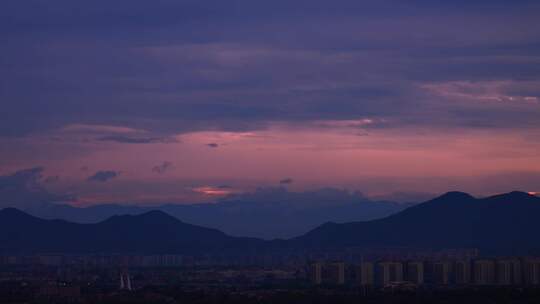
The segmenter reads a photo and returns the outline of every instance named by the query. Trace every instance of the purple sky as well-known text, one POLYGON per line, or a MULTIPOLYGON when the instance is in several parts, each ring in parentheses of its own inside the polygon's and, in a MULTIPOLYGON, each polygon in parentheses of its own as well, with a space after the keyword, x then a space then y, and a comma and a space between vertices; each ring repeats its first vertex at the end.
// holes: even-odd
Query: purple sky
POLYGON ((210 1, 152 0, 83 1, 3 0, 0 6, 0 175, 6 176, 26 168, 43 167, 41 183, 57 193, 70 193, 80 204, 110 201, 156 202, 163 201, 191 202, 211 200, 226 194, 253 190, 257 187, 282 185, 298 191, 322 187, 343 187, 376 196, 404 193, 436 193, 459 189, 481 195, 513 190, 540 191, 540 3, 536 1, 385 1, 320 0, 302 1, 210 1))

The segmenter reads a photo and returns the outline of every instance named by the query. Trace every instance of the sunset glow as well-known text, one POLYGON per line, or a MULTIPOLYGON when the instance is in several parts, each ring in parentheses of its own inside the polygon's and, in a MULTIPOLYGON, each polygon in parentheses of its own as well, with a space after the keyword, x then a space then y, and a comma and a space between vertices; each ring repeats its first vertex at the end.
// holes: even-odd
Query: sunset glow
POLYGON ((335 6, 316 0, 311 10, 296 2, 213 4, 188 5, 182 1, 162 1, 152 4, 137 0, 135 4, 73 3, 66 0, 47 11, 11 1, 0 20, 7 43, 2 47, 0 103, 0 176, 9 176, 26 169, 42 168, 39 186, 72 199, 68 203, 89 205, 107 202, 159 203, 164 202, 185 203, 211 201, 235 193, 276 186, 299 192, 328 187, 361 192, 368 196, 385 197, 394 193, 424 195, 458 189, 481 195, 536 188, 540 181, 540 93, 538 8, 532 4, 480 4, 408 3, 339 1, 335 6), (278 183, 286 178, 294 181, 286 184, 278 183))

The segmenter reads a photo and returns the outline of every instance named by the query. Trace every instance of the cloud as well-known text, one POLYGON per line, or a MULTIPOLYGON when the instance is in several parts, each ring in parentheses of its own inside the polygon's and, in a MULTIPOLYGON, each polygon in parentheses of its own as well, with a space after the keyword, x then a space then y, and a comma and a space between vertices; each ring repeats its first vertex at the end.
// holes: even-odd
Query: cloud
POLYGON ((289 178, 286 178, 281 180, 280 179, 279 184, 284 185, 291 184, 293 183, 293 179, 289 178))
POLYGON ((176 139, 168 137, 133 137, 117 135, 113 135, 111 136, 107 136, 101 137, 96 140, 101 141, 105 141, 121 143, 132 144, 141 144, 164 143, 175 143, 179 142, 176 139))
POLYGON ((214 186, 206 185, 204 186, 194 187, 191 189, 193 192, 207 196, 224 197, 233 194, 238 192, 236 191, 230 187, 221 185, 222 186, 214 186))
POLYGON ((70 124, 60 129, 63 130, 61 131, 72 133, 98 134, 130 134, 145 133, 145 131, 127 127, 121 126, 112 125, 92 124, 70 124))
POLYGON ((35 167, 14 172, 13 174, 0 176, 0 208, 8 207, 27 208, 38 206, 43 203, 50 202, 65 201, 72 200, 73 196, 55 194, 48 191, 41 185, 41 182, 47 182, 47 179, 43 180, 43 176, 44 168, 40 167, 35 167))
POLYGON ((159 165, 157 165, 152 168, 152 172, 159 173, 157 174, 162 174, 169 170, 173 168, 173 163, 168 161, 165 161, 159 165))
POLYGON ((474 102, 518 104, 523 103, 540 104, 540 98, 536 96, 540 94, 539 90, 534 88, 540 87, 540 82, 530 82, 522 81, 518 82, 512 81, 490 81, 480 82, 458 81, 449 82, 439 82, 432 84, 425 84, 422 87, 431 92, 442 97, 459 102, 474 102))
POLYGON ((348 204, 361 201, 370 201, 370 199, 360 192, 356 191, 350 191, 345 189, 329 188, 324 188, 299 192, 288 191, 285 187, 261 187, 252 192, 248 192, 238 193, 225 198, 224 201, 234 200, 235 201, 245 201, 261 203, 266 203, 270 202, 283 205, 288 204, 293 204, 297 206, 313 207, 318 206, 335 206, 348 204))
POLYGON ((34 188, 38 187, 38 183, 42 176, 44 169, 43 167, 36 167, 17 171, 10 175, 0 176, 0 189, 18 188, 25 187, 30 188, 34 188))
MULTIPOLYGON (((538 64, 540 24, 537 5, 530 1, 508 2, 496 1, 496 5, 475 4, 460 1, 452 7, 441 2, 415 1, 400 4, 393 1, 361 1, 341 0, 331 4, 323 1, 274 1, 270 4, 255 4, 242 0, 233 5, 211 1, 160 1, 151 3, 144 1, 95 1, 82 5, 63 0, 55 1, 48 10, 40 9, 39 1, 32 0, 33 6, 9 0, 0 13, 0 33, 11 40, 0 49, 7 59, 0 60, 0 78, 5 85, 0 92, 4 110, 0 114, 0 131, 2 135, 16 136, 71 126, 116 126, 114 131, 148 130, 153 134, 173 134, 204 130, 251 130, 264 127, 268 122, 345 121, 392 118, 397 126, 415 124, 444 127, 462 125, 464 119, 459 115, 450 115, 453 106, 444 100, 427 96, 421 84, 437 82, 515 81, 518 85, 524 81, 540 79, 538 64), (149 35, 138 35, 142 29, 149 35)), ((105 137, 104 140, 125 143, 145 143, 159 141, 155 137, 105 137)), ((533 111, 526 119, 532 123, 539 110, 532 106, 519 111, 524 114, 533 111)), ((505 126, 522 125, 517 117, 505 120, 505 126)), ((476 120, 492 120, 478 112, 476 120)), ((457 109, 466 112, 470 107, 462 103, 457 109)), ((535 95, 522 97, 533 101, 535 95)), ((504 117, 504 111, 500 111, 497 117, 504 117)))
POLYGON ((98 171, 93 175, 87 178, 87 181, 94 182, 106 182, 117 177, 120 173, 121 172, 115 171, 105 170, 107 171, 98 171))
MULTIPOLYGON (((167 159, 182 167, 181 178, 189 178, 227 175, 230 179, 256 179, 264 175, 274 182, 296 170, 300 184, 307 178, 320 178, 333 183, 350 160, 362 175, 398 175, 414 163, 408 154, 396 150, 413 145, 428 159, 440 157, 435 163, 469 164, 465 159, 448 155, 468 151, 457 149, 451 143, 474 139, 469 134, 485 131, 487 143, 484 148, 497 154, 511 146, 497 141, 498 135, 530 137, 529 143, 517 142, 515 150, 534 150, 540 128, 540 85, 540 22, 538 1, 400 1, 315 0, 309 1, 274 0, 263 3, 248 0, 222 1, 116 0, 73 1, 67 0, 49 1, 45 10, 40 0, 4 0, 0 12, 0 35, 10 42, 0 44, 0 170, 27 167, 31 164, 58 165, 58 173, 75 164, 86 164, 91 167, 86 176, 101 168, 127 169, 140 164, 140 172, 150 174, 157 161, 167 159), (251 143, 247 140, 232 141, 227 138, 206 138, 196 142, 196 146, 159 145, 197 132, 265 133, 275 137, 274 126, 283 127, 282 133, 319 130, 336 135, 335 141, 323 133, 305 140, 281 138, 251 143), (314 146, 319 151, 338 147, 347 158, 331 167, 332 158, 324 154, 311 154, 314 146), (441 139, 449 146, 437 151, 432 144, 416 143, 416 137, 441 139), (124 157, 128 153, 141 153, 146 156, 135 164, 124 157), (353 131, 362 136, 342 142, 337 135, 353 131), (385 162, 375 166, 370 160, 378 157, 366 155, 379 155, 385 162), (195 154, 206 148, 220 153, 195 154), (229 169, 238 164, 249 164, 236 171, 229 169), (314 174, 312 164, 325 167, 314 174), (411 144, 399 138, 411 138, 411 144)), ((518 162, 510 159, 475 168, 475 173, 514 169, 518 162)), ((537 170, 538 157, 529 156, 530 170, 537 170)), ((457 166, 446 165, 445 174, 457 174, 457 166)), ((235 183, 230 180, 196 182, 197 184, 235 183)))
POLYGON ((46 183, 55 183, 59 181, 60 179, 60 177, 56 175, 54 176, 49 176, 43 179, 43 182, 46 183))
POLYGON ((393 192, 385 195, 375 196, 370 198, 383 201, 390 201, 402 203, 409 203, 414 202, 412 203, 424 202, 434 198, 440 195, 440 193, 415 192, 393 192))

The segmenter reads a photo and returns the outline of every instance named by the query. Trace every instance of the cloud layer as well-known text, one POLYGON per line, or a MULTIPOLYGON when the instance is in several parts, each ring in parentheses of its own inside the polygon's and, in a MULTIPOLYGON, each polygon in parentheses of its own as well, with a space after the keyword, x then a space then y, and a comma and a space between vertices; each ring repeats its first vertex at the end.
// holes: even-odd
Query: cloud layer
POLYGON ((73 200, 75 198, 67 194, 61 195, 52 193, 47 190, 41 185, 43 182, 47 183, 57 179, 57 177, 43 177, 44 168, 40 167, 36 167, 18 171, 11 174, 0 176, 0 208, 12 207, 25 208, 35 208, 44 203, 73 200))
MULTIPOLYGON (((437 192, 470 185, 464 181, 471 175, 481 181, 473 191, 493 191, 487 177, 519 173, 536 176, 540 159, 540 3, 536 1, 400 1, 388 0, 368 1, 336 0, 266 1, 158 0, 78 1, 4 0, 0 6, 0 54, 0 172, 6 173, 43 165, 51 177, 47 187, 62 187, 95 194, 92 200, 127 199, 151 200, 139 191, 165 192, 160 199, 184 195, 187 201, 193 194, 216 193, 212 185, 229 184, 240 190, 281 182, 291 187, 347 186, 382 195, 394 192, 437 192), (403 180, 426 177, 428 190, 403 180), (118 170, 98 171, 100 167, 118 170)), ((511 182, 496 189, 523 186, 511 182)))
MULTIPOLYGON (((538 126, 540 33, 537 2, 460 1, 451 6, 439 1, 338 1, 331 4, 325 1, 274 1, 270 4, 236 1, 221 3, 210 1, 100 1, 84 4, 65 1, 44 4, 36 0, 20 1, 7 0, 2 3, 1 31, 8 43, 3 43, 0 76, 3 84, 1 98, 5 110, 1 117, 3 135, 19 135, 74 123, 120 125, 171 133, 205 129, 240 130, 263 128, 267 121, 338 120, 379 117, 398 125, 520 127, 538 126)), ((129 143, 142 143, 160 141, 155 137, 139 138, 108 136, 101 139, 129 143)))

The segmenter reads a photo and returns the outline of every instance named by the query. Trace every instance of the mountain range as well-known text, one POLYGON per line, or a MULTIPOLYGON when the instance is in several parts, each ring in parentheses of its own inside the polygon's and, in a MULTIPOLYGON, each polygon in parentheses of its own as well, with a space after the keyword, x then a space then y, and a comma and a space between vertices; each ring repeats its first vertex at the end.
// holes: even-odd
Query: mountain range
POLYGON ((164 204, 149 206, 144 206, 113 204, 105 204, 86 207, 75 207, 67 204, 44 202, 37 204, 26 204, 22 210, 37 217, 48 219, 62 219, 73 222, 82 223, 96 223, 118 214, 129 214, 134 215, 141 214, 154 210, 159 210, 188 223, 217 229, 234 236, 241 236, 254 237, 266 239, 295 237, 305 233, 325 222, 330 221, 341 223, 355 221, 364 221, 384 217, 398 212, 413 204, 407 203, 398 203, 386 201, 372 200, 359 193, 338 189, 329 188, 303 192, 291 192, 284 188, 260 188, 254 192, 228 197, 213 203, 183 204, 164 204))
POLYGON ((260 239, 230 236, 218 230, 187 224, 161 211, 152 211, 137 215, 124 215, 114 216, 98 223, 78 224, 60 220, 41 219, 12 208, 0 210, 0 252, 61 252, 80 253, 97 252, 120 253, 200 253, 262 251, 278 249, 309 250, 354 248, 431 248, 435 249, 464 248, 479 248, 481 252, 502 254, 525 253, 540 248, 540 221, 540 198, 521 192, 515 192, 484 198, 475 198, 466 193, 450 192, 432 200, 408 208, 396 214, 377 220, 337 224, 329 222, 318 227, 301 236, 285 240, 264 241, 260 239))
MULTIPOLYGON (((67 221, 79 223, 97 223, 117 214, 141 214, 154 210, 161 210, 185 222, 221 230, 230 235, 244 237, 256 237, 265 239, 282 238, 289 238, 301 235, 327 221, 341 222, 362 221, 384 217, 405 209, 411 203, 397 203, 382 199, 371 199, 358 192, 351 192, 343 189, 327 188, 298 192, 289 191, 286 186, 258 188, 254 191, 227 196, 208 203, 189 204, 185 202, 155 203, 147 206, 124 204, 103 204, 86 207, 78 207, 64 203, 77 201, 76 195, 50 192, 45 186, 49 181, 43 177, 43 167, 38 167, 18 171, 9 175, 0 175, 0 208, 13 207, 40 218, 49 219, 63 219, 67 221), (280 221, 280 225, 274 224, 280 221)), ((413 197, 408 196, 407 201, 419 197, 413 195, 413 197)))
POLYGON ((185 254, 225 252, 229 249, 235 250, 254 248, 265 241, 256 239, 232 237, 218 230, 187 224, 161 211, 152 211, 139 215, 117 215, 96 224, 81 224, 73 223, 62 220, 47 220, 38 218, 13 208, 7 208, 0 211, 0 252, 11 252, 15 253, 32 252, 89 253, 180 253, 185 254))
POLYGON ((514 192, 478 199, 461 192, 449 192, 435 199, 408 208, 401 212, 378 220, 340 224, 327 223, 293 240, 297 245, 310 248, 333 248, 354 247, 375 248, 379 247, 410 248, 478 248, 487 253, 524 253, 540 249, 540 198, 523 192, 514 192))

